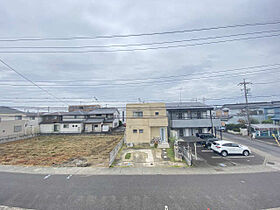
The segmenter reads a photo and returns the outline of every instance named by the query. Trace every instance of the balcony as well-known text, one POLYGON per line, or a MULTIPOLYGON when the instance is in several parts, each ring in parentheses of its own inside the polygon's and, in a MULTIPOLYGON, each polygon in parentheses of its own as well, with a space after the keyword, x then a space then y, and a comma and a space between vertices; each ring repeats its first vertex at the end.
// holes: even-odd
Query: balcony
MULTIPOLYGON (((181 119, 171 120, 171 127, 174 128, 202 128, 211 127, 211 119, 207 118, 209 119, 181 119)), ((215 127, 221 126, 221 122, 220 119, 212 119, 213 125, 215 127)))

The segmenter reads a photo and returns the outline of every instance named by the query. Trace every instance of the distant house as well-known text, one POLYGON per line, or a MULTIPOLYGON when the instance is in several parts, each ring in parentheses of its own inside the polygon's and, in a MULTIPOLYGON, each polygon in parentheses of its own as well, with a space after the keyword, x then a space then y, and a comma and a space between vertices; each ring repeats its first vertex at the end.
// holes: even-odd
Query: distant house
POLYGON ((40 133, 82 133, 83 129, 83 122, 85 118, 85 116, 83 112, 79 111, 74 111, 76 112, 62 112, 46 113, 42 115, 42 121, 40 124, 40 133))
POLYGON ((4 106, 0 106, 0 139, 16 138, 20 136, 25 136, 37 134, 39 133, 39 128, 40 116, 36 113, 31 113, 27 112, 27 113, 8 107, 4 106))
POLYGON ((251 126, 253 129, 253 137, 256 138, 272 138, 272 134, 273 134, 278 137, 279 135, 280 137, 280 127, 279 125, 269 124, 252 124, 251 126))
MULTIPOLYGON (((248 107, 251 119, 257 120, 260 123, 265 120, 271 119, 276 121, 273 123, 275 123, 279 122, 280 118, 280 101, 272 101, 270 102, 258 102, 248 103, 248 107)), ((221 120, 227 124, 237 124, 241 121, 247 121, 246 112, 246 107, 247 107, 246 103, 238 103, 236 104, 224 104, 220 109, 216 110, 216 116, 220 118, 221 120)))
POLYGON ((97 108, 101 108, 101 106, 99 105, 71 105, 68 107, 68 111, 70 112, 77 111, 81 111, 88 112, 93 110, 97 108))
POLYGON ((126 142, 135 144, 150 143, 154 141, 159 141, 159 146, 165 147, 169 147, 168 142, 167 128, 168 124, 168 120, 167 116, 165 103, 141 103, 137 104, 126 104, 126 142))
POLYGON ((42 121, 40 124, 40 132, 43 133, 82 133, 107 132, 119 126, 119 111, 115 108, 95 108, 94 110, 87 112, 83 111, 63 112, 46 113, 42 115, 42 121))
POLYGON ((85 122, 85 132, 106 132, 115 128, 119 126, 120 114, 117 108, 98 108, 91 111, 87 112, 87 118, 85 122))
POLYGON ((169 125, 169 131, 173 133, 172 135, 179 137, 180 136, 195 136, 200 133, 210 133, 210 132, 214 133, 214 129, 221 126, 221 122, 220 119, 216 119, 212 114, 213 107, 204 104, 199 102, 184 102, 180 103, 166 103, 166 107, 168 115, 169 125))

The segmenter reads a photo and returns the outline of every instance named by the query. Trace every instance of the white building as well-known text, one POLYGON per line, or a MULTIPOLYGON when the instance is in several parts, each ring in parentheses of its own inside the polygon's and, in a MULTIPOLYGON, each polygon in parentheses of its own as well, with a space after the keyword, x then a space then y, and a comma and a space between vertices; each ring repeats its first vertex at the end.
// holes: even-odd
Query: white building
POLYGON ((82 111, 64 112, 46 113, 42 116, 43 120, 40 124, 40 132, 43 133, 84 133, 107 132, 119 126, 119 111, 115 108, 95 108, 97 109, 87 112, 82 111))

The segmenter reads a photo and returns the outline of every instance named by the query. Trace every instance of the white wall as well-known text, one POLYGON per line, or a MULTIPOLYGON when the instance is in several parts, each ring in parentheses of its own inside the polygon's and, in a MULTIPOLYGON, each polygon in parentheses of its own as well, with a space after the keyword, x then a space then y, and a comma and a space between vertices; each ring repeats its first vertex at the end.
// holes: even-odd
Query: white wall
POLYGON ((40 124, 40 133, 54 133, 54 124, 40 124))
POLYGON ((80 133, 82 132, 83 124, 81 123, 61 123, 60 125, 60 129, 59 133, 80 133), (68 126, 66 129, 64 126, 64 125, 68 126))

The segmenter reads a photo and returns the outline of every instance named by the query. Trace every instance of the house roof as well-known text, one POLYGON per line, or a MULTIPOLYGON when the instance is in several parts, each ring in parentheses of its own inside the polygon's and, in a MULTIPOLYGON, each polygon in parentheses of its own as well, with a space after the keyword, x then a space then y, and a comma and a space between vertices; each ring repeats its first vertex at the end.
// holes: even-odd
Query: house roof
POLYGON ((23 114, 25 113, 16 109, 5 106, 0 106, 0 114, 23 114))
POLYGON ((85 123, 89 123, 87 124, 92 123, 103 123, 104 121, 104 119, 88 119, 83 122, 85 123))
POLYGON ((97 109, 88 112, 79 110, 78 111, 68 112, 58 112, 48 113, 44 113, 43 116, 54 116, 58 115, 65 116, 80 115, 84 115, 101 114, 112 114, 119 111, 118 110, 117 108, 95 108, 97 109))
POLYGON ((178 102, 174 103, 166 103, 166 108, 167 110, 178 109, 213 109, 213 107, 199 102, 178 102))
MULTIPOLYGON (((271 108, 280 107, 280 101, 272 101, 270 102, 260 102, 248 103, 248 108, 271 108)), ((247 103, 239 103, 235 104, 224 104, 222 107, 222 109, 226 108, 231 109, 245 109, 247 105, 245 104, 247 103)))
POLYGON ((117 108, 97 108, 97 109, 87 112, 87 114, 112 114, 119 111, 118 110, 117 108))

